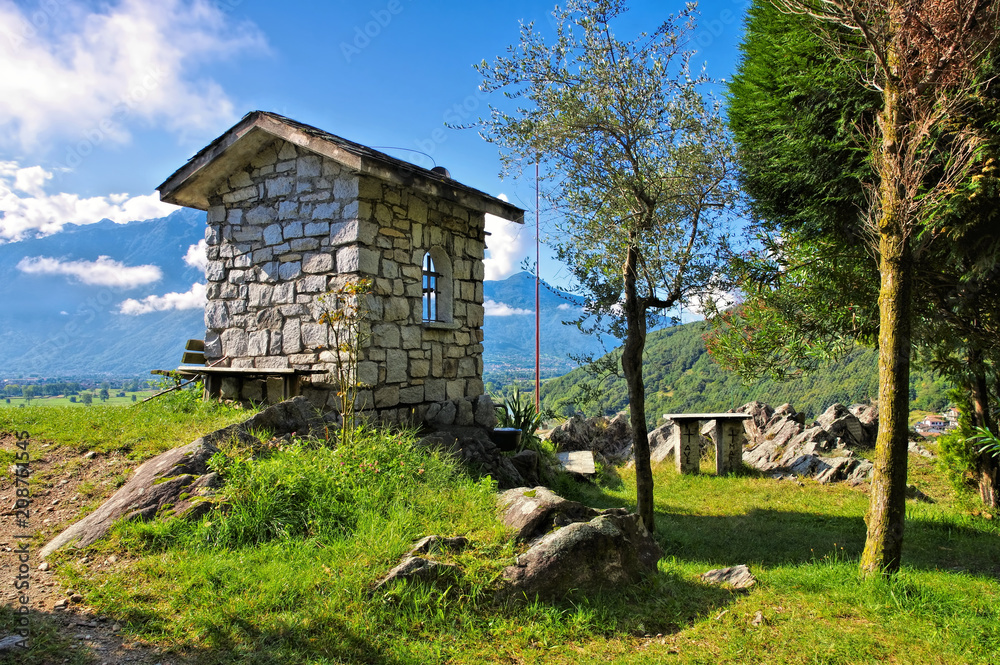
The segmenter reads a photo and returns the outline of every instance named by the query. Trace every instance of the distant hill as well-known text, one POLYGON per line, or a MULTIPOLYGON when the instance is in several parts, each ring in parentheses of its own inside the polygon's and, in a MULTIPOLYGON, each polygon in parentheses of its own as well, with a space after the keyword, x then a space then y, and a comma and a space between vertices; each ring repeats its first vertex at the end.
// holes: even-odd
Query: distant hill
POLYGON ((150 369, 176 366, 185 339, 204 336, 202 309, 156 312, 135 316, 118 313, 118 306, 125 299, 189 291, 195 282, 204 282, 202 271, 183 262, 189 247, 204 238, 205 214, 197 211, 181 210, 164 218, 119 225, 107 220, 92 225, 67 227, 56 235, 0 245, 0 301, 4 313, 0 318, 0 376, 36 375, 49 376, 118 375, 145 373, 150 369), (65 262, 96 261, 103 255, 126 266, 156 265, 163 271, 161 280, 135 288, 83 284, 77 277, 57 274, 30 274, 17 268, 25 257, 47 257, 65 262))
MULTIPOLYGON (((787 402, 813 419, 835 401, 849 405, 877 398, 877 351, 870 349, 858 349, 841 361, 808 375, 786 382, 763 380, 745 386, 738 376, 719 367, 707 353, 701 336, 709 329, 706 322, 695 322, 651 333, 647 339, 644 367, 647 419, 650 425, 657 423, 665 412, 709 412, 728 411, 755 399, 776 406, 787 402)), ((544 406, 568 414, 584 408, 581 399, 581 386, 589 377, 582 368, 542 384, 542 401, 544 406)), ((950 385, 930 372, 914 369, 911 378, 911 408, 937 411, 949 403, 945 393, 950 385)), ((626 409, 628 401, 624 379, 618 378, 604 385, 596 404, 588 405, 584 412, 611 414, 626 409)))
MULTIPOLYGON (((535 321, 535 278, 531 273, 521 272, 501 281, 484 281, 484 298, 486 309, 484 324, 484 379, 503 386, 514 379, 534 377, 535 321)), ((576 363, 569 359, 569 355, 601 355, 605 350, 599 338, 581 333, 576 327, 563 323, 577 319, 581 313, 582 298, 557 290, 542 282, 540 289, 541 366, 543 377, 559 376, 577 367, 576 363)), ((613 348, 616 344, 608 343, 607 350, 613 348)))

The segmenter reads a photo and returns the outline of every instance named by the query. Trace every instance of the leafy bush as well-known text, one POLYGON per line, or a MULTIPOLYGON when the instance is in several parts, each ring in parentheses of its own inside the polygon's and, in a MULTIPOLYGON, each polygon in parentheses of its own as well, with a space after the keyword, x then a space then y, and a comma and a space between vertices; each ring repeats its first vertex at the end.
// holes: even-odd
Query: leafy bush
POLYGON ((937 440, 938 445, 939 465, 946 474, 953 487, 961 493, 968 492, 972 485, 972 474, 975 469, 976 449, 974 442, 959 431, 953 432, 939 436, 937 440))

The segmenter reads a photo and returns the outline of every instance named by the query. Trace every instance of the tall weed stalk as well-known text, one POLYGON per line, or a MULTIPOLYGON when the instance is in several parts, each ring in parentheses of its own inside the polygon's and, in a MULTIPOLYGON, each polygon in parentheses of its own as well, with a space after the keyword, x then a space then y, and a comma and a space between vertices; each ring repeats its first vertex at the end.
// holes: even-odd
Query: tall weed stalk
POLYGON ((355 430, 356 422, 356 412, 364 408, 365 404, 358 404, 359 393, 365 386, 359 380, 358 363, 369 336, 368 320, 371 309, 369 300, 372 294, 373 283, 370 278, 345 281, 341 286, 322 295, 318 300, 323 310, 318 323, 330 325, 331 347, 334 357, 334 374, 341 418, 341 441, 347 441, 355 430))

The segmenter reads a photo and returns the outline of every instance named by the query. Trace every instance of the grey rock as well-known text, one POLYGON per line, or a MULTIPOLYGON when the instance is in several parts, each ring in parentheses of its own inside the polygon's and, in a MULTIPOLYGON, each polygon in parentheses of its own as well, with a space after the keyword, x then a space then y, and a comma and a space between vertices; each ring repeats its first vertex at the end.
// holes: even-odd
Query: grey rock
POLYGON ((674 459, 675 453, 672 437, 675 425, 671 420, 663 425, 649 432, 647 437, 649 444, 651 462, 658 463, 662 463, 674 459))
POLYGON ((441 402, 440 408, 432 418, 429 414, 427 419, 429 424, 436 426, 450 426, 454 424, 457 412, 457 408, 454 401, 441 402))
POLYGON ((582 594, 603 590, 619 589, 626 585, 637 583, 646 575, 656 571, 662 551, 643 525, 638 515, 630 514, 599 515, 588 522, 575 522, 542 537, 525 553, 519 556, 515 564, 504 569, 502 577, 508 583, 505 596, 562 600, 572 591, 582 594))
POLYGON ((7 637, 0 638, 0 651, 4 651, 18 649, 22 648, 22 645, 27 645, 27 638, 17 635, 5 636, 7 637))
POLYGON ((432 554, 440 552, 443 550, 460 551, 466 548, 469 543, 467 538, 463 537, 443 537, 436 535, 431 535, 423 538, 416 542, 407 555, 407 557, 413 557, 422 554, 432 554))
POLYGON ((510 458, 510 462, 528 485, 537 485, 541 483, 541 457, 535 450, 529 449, 523 449, 510 458))
POLYGON ((848 409, 838 404, 831 406, 809 429, 803 426, 804 416, 787 403, 772 411, 769 406, 754 402, 743 406, 736 412, 749 413, 755 416, 744 423, 748 444, 742 459, 747 465, 779 478, 787 475, 812 478, 821 483, 844 481, 856 484, 869 479, 872 469, 872 463, 854 456, 852 447, 868 447, 866 424, 848 409), (770 419, 763 420, 770 411, 770 419))
POLYGON ((622 413, 611 418, 601 417, 586 419, 580 416, 574 416, 553 429, 548 440, 555 445, 560 452, 591 451, 600 455, 610 462, 619 463, 627 461, 632 455, 632 431, 626 414, 622 413))
POLYGON ((734 411, 737 413, 751 414, 752 418, 743 421, 746 437, 748 441, 755 441, 761 439, 767 428, 768 424, 774 416, 775 410, 768 405, 758 401, 754 401, 746 404, 734 411))
POLYGON ((477 427, 452 427, 441 428, 429 434, 419 441, 418 445, 432 448, 446 454, 452 454, 472 474, 480 477, 489 476, 495 480, 499 489, 507 489, 524 485, 525 481, 509 457, 504 456, 490 439, 486 431, 477 427))
POLYGON ((578 522, 586 522, 600 515, 600 511, 561 497, 545 487, 519 487, 504 492, 498 496, 498 504, 501 510, 501 523, 514 530, 516 540, 526 542, 541 536, 555 528, 578 522))
POLYGON ((455 420, 455 425, 462 427, 468 427, 474 425, 474 413, 472 403, 466 399, 456 400, 457 410, 455 420))
POLYGON ((734 589, 743 590, 751 588, 757 581, 745 564, 736 566, 708 571, 701 576, 702 581, 708 584, 720 586, 728 586, 734 589))
POLYGON ((869 440, 866 429, 857 416, 852 413, 848 408, 836 402, 817 418, 817 424, 825 430, 833 437, 840 439, 844 446, 863 448, 874 448, 874 439, 869 440))
POLYGON ((474 408, 474 416, 475 424, 488 429, 492 429, 496 427, 497 421, 496 409, 494 404, 490 395, 485 394, 476 398, 474 408))
POLYGON ((436 562, 422 557, 408 556, 376 583, 374 590, 376 591, 402 580, 433 582, 444 579, 455 580, 461 576, 461 570, 455 565, 436 562))

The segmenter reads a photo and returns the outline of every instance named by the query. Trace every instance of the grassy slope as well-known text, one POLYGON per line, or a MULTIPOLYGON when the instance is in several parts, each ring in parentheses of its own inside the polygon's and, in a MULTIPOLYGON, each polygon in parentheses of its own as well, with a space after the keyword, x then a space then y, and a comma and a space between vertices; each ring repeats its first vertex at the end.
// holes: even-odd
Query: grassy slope
POLYGON ((167 395, 147 403, 108 405, 97 402, 88 407, 47 405, 44 400, 34 400, 23 408, 0 408, 0 432, 27 431, 36 439, 72 446, 82 452, 89 450, 104 452, 118 451, 127 453, 131 459, 142 460, 220 428, 247 419, 251 414, 242 409, 208 405, 200 400, 193 390, 167 395))
MULTIPOLYGON (((834 402, 849 404, 866 401, 877 396, 877 357, 874 350, 858 349, 843 360, 814 373, 789 382, 761 380, 747 386, 734 374, 719 368, 705 350, 701 337, 707 329, 705 322, 695 322, 651 333, 648 338, 644 362, 644 375, 646 383, 646 411, 651 423, 655 425, 663 413, 726 411, 756 399, 777 406, 787 402, 814 418, 834 402)), ((581 408, 580 384, 588 379, 582 368, 546 382, 541 390, 545 406, 567 414, 581 408)), ((948 403, 945 394, 948 385, 928 372, 914 369, 911 378, 911 408, 938 411, 948 403)), ((588 414, 594 411, 607 414, 617 413, 628 405, 627 392, 623 379, 618 378, 603 386, 598 404, 584 409, 588 414)))
MULTIPOLYGON (((862 489, 752 477, 679 476, 666 466, 656 469, 657 537, 666 552, 658 573, 634 589, 598 597, 569 597, 564 603, 497 604, 492 597, 499 573, 517 551, 495 520, 492 488, 457 473, 449 462, 413 449, 405 437, 370 436, 337 450, 306 444, 282 446, 258 462, 248 462, 244 451, 230 450, 223 468, 232 505, 228 513, 211 513, 196 524, 171 523, 121 527, 113 538, 86 552, 68 553, 59 560, 57 573, 85 595, 87 602, 137 636, 169 647, 198 663, 645 663, 666 661, 684 663, 989 663, 1000 650, 1000 530, 992 520, 970 516, 927 460, 911 458, 911 481, 938 501, 932 504, 909 502, 904 569, 894 581, 861 581, 857 574, 867 496, 862 489), (370 593, 375 580, 395 563, 417 537, 430 533, 470 536, 471 549, 441 558, 464 566, 465 578, 439 587, 400 586, 383 593, 370 593), (760 581, 750 593, 735 593, 702 585, 698 576, 710 568, 748 563, 760 581), (96 570, 79 562, 85 554, 102 559, 114 552, 122 562, 115 570, 96 570)), ((561 481, 556 490, 597 507, 630 505, 636 488, 630 471, 608 472, 604 488, 561 481)))

